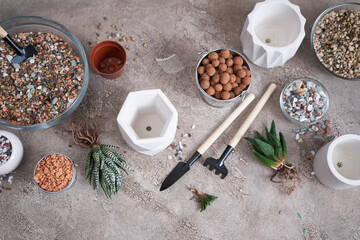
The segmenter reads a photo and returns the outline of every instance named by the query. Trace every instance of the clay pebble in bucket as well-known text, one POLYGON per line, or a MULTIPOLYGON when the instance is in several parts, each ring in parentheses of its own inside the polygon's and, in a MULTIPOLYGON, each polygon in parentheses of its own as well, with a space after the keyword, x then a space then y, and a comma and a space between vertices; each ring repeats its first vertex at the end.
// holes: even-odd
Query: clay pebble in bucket
POLYGON ((90 59, 92 67, 105 78, 113 79, 118 77, 122 74, 126 61, 127 57, 125 49, 118 43, 114 41, 103 41, 96 45, 91 52, 90 59))

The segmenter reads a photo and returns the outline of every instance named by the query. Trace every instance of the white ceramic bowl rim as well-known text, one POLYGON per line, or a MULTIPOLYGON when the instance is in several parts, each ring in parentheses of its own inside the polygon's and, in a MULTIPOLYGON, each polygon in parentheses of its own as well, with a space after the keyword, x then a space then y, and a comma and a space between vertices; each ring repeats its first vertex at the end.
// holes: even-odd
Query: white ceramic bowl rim
POLYGON ((265 0, 264 2, 260 2, 256 4, 253 10, 248 16, 249 19, 253 17, 256 13, 256 9, 261 8, 264 3, 269 2, 279 4, 283 4, 290 8, 296 13, 299 18, 299 22, 300 26, 299 27, 300 31, 297 36, 292 42, 285 46, 280 47, 276 47, 268 45, 262 42, 258 37, 254 30, 254 28, 252 22, 250 21, 247 29, 249 32, 253 37, 253 41, 257 44, 263 47, 269 51, 281 51, 290 48, 297 48, 299 44, 299 41, 302 42, 302 40, 305 36, 305 24, 306 20, 302 14, 301 13, 299 6, 296 5, 287 0, 265 0))
POLYGON ((356 186, 360 185, 360 180, 355 180, 349 179, 343 176, 339 173, 336 170, 333 164, 332 154, 331 154, 336 146, 343 140, 346 139, 353 139, 360 140, 360 136, 359 135, 351 134, 345 134, 347 135, 343 135, 335 139, 331 142, 327 152, 327 160, 330 170, 337 179, 344 183, 351 185, 356 186))

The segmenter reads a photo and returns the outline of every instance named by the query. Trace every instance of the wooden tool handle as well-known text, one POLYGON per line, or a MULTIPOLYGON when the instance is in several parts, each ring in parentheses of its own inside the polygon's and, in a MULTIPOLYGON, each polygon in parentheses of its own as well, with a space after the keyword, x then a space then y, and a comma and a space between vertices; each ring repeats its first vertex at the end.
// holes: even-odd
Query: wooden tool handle
POLYGON ((224 131, 236 118, 254 99, 255 95, 251 93, 245 99, 226 119, 208 138, 198 149, 197 152, 198 152, 202 155, 216 140, 224 131))
POLYGON ((238 143, 241 139, 254 120, 268 100, 276 88, 276 84, 272 83, 270 85, 264 94, 251 112, 239 129, 233 138, 230 142, 229 145, 235 148, 238 143))
POLYGON ((5 38, 6 37, 8 33, 0 26, 0 36, 1 38, 5 38))

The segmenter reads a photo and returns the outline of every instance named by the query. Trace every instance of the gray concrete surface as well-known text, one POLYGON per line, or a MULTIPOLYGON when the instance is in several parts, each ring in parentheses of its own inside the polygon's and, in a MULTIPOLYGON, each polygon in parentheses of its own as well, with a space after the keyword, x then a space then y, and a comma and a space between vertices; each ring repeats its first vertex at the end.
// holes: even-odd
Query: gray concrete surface
POLYGON ((192 168, 190 172, 168 190, 159 192, 162 180, 177 163, 176 159, 168 160, 171 150, 166 150, 153 157, 142 155, 130 149, 121 137, 115 118, 128 92, 137 90, 158 88, 162 89, 178 110, 180 128, 175 135, 178 140, 183 133, 191 132, 193 136, 187 140, 188 147, 184 151, 184 156, 189 157, 235 106, 224 109, 213 109, 203 102, 196 87, 194 73, 199 51, 226 47, 242 51, 239 36, 247 14, 251 11, 256 1, 184 1, 146 0, 130 1, 90 1, 2 0, 0 11, 0 20, 26 15, 42 16, 53 19, 68 27, 82 42, 89 56, 91 49, 86 42, 96 42, 97 23, 103 22, 104 27, 101 40, 105 40, 105 32, 111 30, 111 23, 117 24, 127 36, 135 36, 138 40, 129 44, 128 61, 122 76, 115 80, 104 79, 91 70, 89 89, 85 98, 72 117, 92 117, 100 123, 103 131, 100 142, 117 145, 126 152, 126 160, 136 170, 128 176, 124 176, 122 190, 111 200, 106 199, 102 193, 97 194, 83 177, 84 161, 88 150, 74 145, 70 132, 65 128, 71 119, 50 129, 34 132, 15 132, 23 141, 25 149, 24 159, 15 173, 11 189, 0 194, 0 239, 360 239, 360 188, 337 191, 324 187, 311 173, 312 169, 311 163, 299 156, 300 148, 290 130, 297 127, 283 116, 278 103, 281 89, 288 81, 298 77, 312 77, 322 82, 328 90, 331 98, 331 105, 327 116, 337 134, 353 133, 360 134, 360 110, 357 99, 360 83, 340 80, 324 72, 315 60, 310 49, 309 36, 311 27, 318 14, 339 0, 319 1, 291 1, 299 6, 306 19, 306 37, 296 55, 281 68, 265 69, 252 65, 254 78, 251 91, 259 96, 271 82, 278 83, 278 88, 247 133, 249 137, 254 130, 260 130, 275 118, 279 130, 284 133, 288 143, 288 160, 298 167, 302 181, 290 196, 280 192, 279 186, 269 181, 272 170, 262 165, 250 152, 250 147, 245 141, 241 142, 226 163, 230 171, 229 175, 224 181, 201 165, 206 157, 220 155, 229 140, 250 111, 246 110, 192 168), (73 189, 58 195, 49 195, 39 191, 31 182, 34 166, 42 156, 56 152, 63 152, 79 163, 77 181, 73 189), (174 75, 165 74, 156 63, 154 58, 168 56, 174 52, 187 64, 184 70, 174 75), (218 197, 206 211, 201 213, 188 188, 193 187, 218 197), (139 62, 133 62, 136 52, 140 52, 139 62), (142 45, 143 40, 149 44, 146 49, 142 45), (103 19, 104 15, 108 18, 106 23, 103 19), (302 220, 296 213, 303 215, 302 220))

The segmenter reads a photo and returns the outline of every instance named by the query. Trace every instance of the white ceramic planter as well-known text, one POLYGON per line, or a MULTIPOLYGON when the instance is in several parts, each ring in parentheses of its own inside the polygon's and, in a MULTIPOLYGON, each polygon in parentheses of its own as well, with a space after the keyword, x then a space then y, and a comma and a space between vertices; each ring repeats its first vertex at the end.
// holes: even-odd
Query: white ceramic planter
POLYGON ((176 131, 178 114, 175 108, 163 92, 159 89, 130 92, 127 97, 118 115, 117 120, 122 136, 129 146, 138 152, 152 156, 163 150, 173 141, 176 131))
POLYGON ((23 146, 19 138, 14 134, 10 132, 2 130, 0 130, 0 136, 4 136, 10 141, 12 149, 12 152, 10 157, 4 164, 0 166, 0 175, 8 174, 9 173, 15 170, 19 165, 23 157, 23 146))
POLYGON ((335 189, 344 189, 354 187, 360 185, 360 135, 347 134, 337 138, 320 149, 315 156, 313 165, 315 174, 319 181, 328 187, 335 189))
POLYGON ((304 28, 306 20, 301 13, 299 7, 291 3, 287 0, 267 0, 256 4, 252 12, 248 15, 240 37, 245 55, 255 64, 259 66, 269 68, 281 66, 288 60, 294 56, 302 41, 305 36, 305 30, 304 28))

